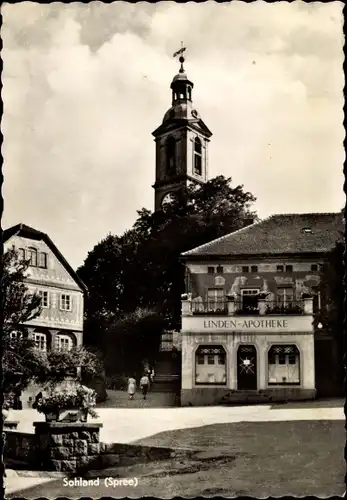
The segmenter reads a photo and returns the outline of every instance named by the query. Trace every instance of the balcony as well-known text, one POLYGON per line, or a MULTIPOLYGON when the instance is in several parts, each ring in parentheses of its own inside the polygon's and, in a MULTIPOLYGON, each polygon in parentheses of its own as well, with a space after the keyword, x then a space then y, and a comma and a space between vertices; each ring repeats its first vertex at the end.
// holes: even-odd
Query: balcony
POLYGON ((275 302, 263 301, 259 300, 257 305, 244 304, 240 301, 228 302, 230 301, 218 302, 195 302, 191 301, 191 314, 195 315, 222 316, 263 316, 273 314, 277 316, 286 315, 293 315, 304 314, 305 309, 304 300, 296 301, 292 301, 286 304, 282 304, 275 302))
POLYGON ((295 316, 307 314, 313 314, 313 300, 310 296, 299 301, 291 301, 286 303, 282 303, 278 301, 269 301, 265 299, 258 299, 251 304, 234 297, 230 297, 224 301, 195 301, 187 295, 182 300, 182 316, 198 315, 203 316, 267 316, 271 315, 280 316, 286 316, 290 315, 295 316))
POLYGON ((244 332, 259 333, 273 332, 280 333, 288 333, 292 332, 313 333, 313 298, 307 296, 300 301, 292 301, 288 303, 271 302, 262 297, 257 297, 257 300, 252 303, 245 301, 240 301, 238 297, 228 297, 226 301, 212 301, 206 302, 193 300, 190 294, 184 294, 182 298, 182 333, 196 333, 201 334, 205 332, 222 333, 231 332, 246 333, 244 332))

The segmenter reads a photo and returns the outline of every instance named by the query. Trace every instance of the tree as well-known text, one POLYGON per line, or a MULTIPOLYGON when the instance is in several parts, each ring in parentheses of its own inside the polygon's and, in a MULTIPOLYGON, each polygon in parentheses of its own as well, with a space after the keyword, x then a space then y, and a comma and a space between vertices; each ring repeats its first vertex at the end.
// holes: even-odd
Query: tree
POLYGON ((1 309, 3 321, 3 334, 2 338, 3 358, 2 362, 3 372, 3 391, 8 392, 11 390, 20 390, 29 384, 33 373, 38 369, 39 362, 34 349, 34 342, 28 337, 25 323, 33 319, 39 315, 41 311, 41 300, 38 295, 29 293, 25 283, 24 283, 29 262, 19 260, 15 249, 11 249, 2 256, 1 291, 1 309))
MULTIPOLYGON (((329 254, 327 259, 322 267, 321 272, 320 290, 322 301, 322 305, 316 317, 316 326, 320 322, 323 328, 329 335, 332 339, 332 344, 334 364, 332 368, 335 372, 336 378, 337 389, 342 389, 344 374, 343 357, 345 350, 345 324, 344 326, 345 313, 344 298, 345 300, 344 277, 345 272, 344 265, 344 257, 345 245, 341 234, 341 240, 336 242, 335 246, 329 254)), ((328 353, 325 353, 325 359, 327 363, 327 357, 328 353)))
POLYGON ((107 329, 105 337, 107 348, 105 355, 105 366, 108 373, 121 373, 125 374, 140 373, 142 360, 147 359, 154 361, 152 358, 154 353, 158 352, 161 339, 161 334, 165 326, 165 322, 163 318, 157 311, 145 308, 138 308, 130 313, 126 314, 107 329))
POLYGON ((184 289, 184 268, 179 259, 181 253, 246 226, 257 218, 250 208, 255 199, 252 194, 244 191, 242 186, 232 187, 230 178, 219 176, 200 186, 190 186, 177 193, 176 199, 162 210, 152 213, 146 209, 140 210, 132 229, 119 236, 109 235, 90 251, 84 265, 77 271, 89 289, 89 297, 86 304, 85 340, 95 345, 106 345, 104 331, 116 331, 112 326, 126 314, 130 314, 138 308, 153 310, 163 319, 163 328, 180 328, 180 296, 184 289))

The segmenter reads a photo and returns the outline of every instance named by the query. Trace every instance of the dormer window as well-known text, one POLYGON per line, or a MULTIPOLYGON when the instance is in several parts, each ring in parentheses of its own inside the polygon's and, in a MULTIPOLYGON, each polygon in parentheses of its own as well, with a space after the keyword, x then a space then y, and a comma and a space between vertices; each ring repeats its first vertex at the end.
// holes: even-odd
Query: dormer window
POLYGON ((37 250, 34 248, 29 248, 28 251, 29 265, 32 266, 37 266, 37 250))
POLYGON ((199 176, 203 175, 202 174, 202 145, 200 137, 196 137, 194 141, 194 173, 199 176))

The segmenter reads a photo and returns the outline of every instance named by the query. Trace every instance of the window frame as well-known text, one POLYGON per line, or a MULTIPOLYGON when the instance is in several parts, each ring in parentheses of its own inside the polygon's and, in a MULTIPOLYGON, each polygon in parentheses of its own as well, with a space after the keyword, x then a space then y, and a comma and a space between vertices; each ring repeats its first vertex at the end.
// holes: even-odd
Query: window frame
POLYGON ((32 335, 32 340, 34 341, 35 345, 35 349, 45 352, 47 351, 47 336, 45 333, 41 332, 33 332, 32 335), (43 339, 43 348, 41 348, 41 342, 43 339), (37 344, 39 343, 40 345, 37 344))
POLYGON ((207 290, 206 294, 207 310, 211 312, 216 312, 220 310, 224 310, 226 306, 226 295, 224 287, 208 287, 207 290))
POLYGON ((166 173, 167 175, 171 175, 175 173, 176 171, 176 148, 177 142, 174 136, 170 135, 166 138, 165 145, 165 155, 166 173), (171 165, 171 161, 172 159, 172 163, 171 165))
POLYGON ((26 259, 26 253, 25 248, 20 247, 17 252, 18 254, 18 260, 21 261, 25 261, 26 259))
POLYGON ((215 274, 215 266, 208 266, 207 269, 207 273, 210 274, 215 274))
POLYGON ((28 254, 29 266, 32 267, 38 267, 38 252, 36 248, 34 247, 28 247, 28 254), (33 263, 33 254, 34 256, 35 263, 33 263))
POLYGON ((251 273, 257 273, 258 271, 258 265, 252 265, 251 268, 251 273))
POLYGON ((242 266, 242 273, 249 273, 249 266, 242 266))
MULTIPOLYGON (((300 386, 302 377, 301 370, 301 354, 296 344, 272 344, 269 348, 267 354, 267 382, 268 386, 300 386), (292 367, 296 366, 298 378, 298 380, 294 381, 283 381, 283 376, 281 381, 270 381, 270 366, 272 367, 272 371, 274 366, 288 367, 292 367), (286 352, 290 348, 293 352, 286 352), (279 361, 284 359, 284 364, 279 361), (295 357, 295 363, 292 362, 295 357), (276 354, 276 350, 278 351, 276 354)), ((280 376, 276 373, 277 377, 280 376)), ((284 369, 288 371, 288 368, 284 369)))
POLYGON ((227 386, 227 351, 223 345, 202 344, 197 347, 194 356, 194 386, 227 386), (204 373, 205 377, 205 381, 197 381, 198 373, 198 367, 205 366, 204 373), (210 381, 207 379, 211 374, 213 377, 222 378, 222 382, 210 381), (202 355, 204 358, 204 363, 199 363, 198 361, 202 355), (219 361, 221 355, 224 359, 224 363, 222 365, 219 361), (208 357, 213 357, 213 364, 208 362, 208 357), (213 375, 208 372, 214 371, 213 375))
POLYGON ((279 306, 283 306, 285 307, 293 305, 294 301, 294 288, 291 286, 279 286, 281 287, 277 287, 276 294, 276 305, 279 306), (287 294, 286 292, 287 290, 291 290, 292 294, 287 294), (284 292, 283 294, 279 293, 280 289, 284 292), (279 300, 280 296, 283 300, 281 301, 279 300))
POLYGON ((72 338, 68 335, 59 333, 59 334, 56 335, 55 342, 55 346, 58 351, 70 351, 74 346, 74 344, 72 338), (67 344, 68 349, 62 348, 61 340, 63 340, 65 344, 67 344))
POLYGON ((50 307, 49 292, 46 290, 38 290, 38 294, 40 295, 41 299, 41 307, 45 309, 49 308, 50 307), (47 300, 45 305, 44 297, 45 293, 47 300))
POLYGON ((72 310, 72 295, 70 294, 62 293, 60 296, 60 310, 63 311, 71 312, 72 310), (66 303, 67 297, 69 298, 68 300, 69 308, 65 307, 66 303), (63 303, 65 302, 65 304, 63 303), (64 307, 63 305, 64 304, 64 307))
POLYGON ((193 163, 193 173, 198 176, 201 177, 203 172, 202 163, 202 148, 203 150, 202 142, 200 138, 201 137, 196 136, 194 139, 193 158, 194 158, 193 163))
POLYGON ((38 259, 38 267, 42 268, 43 269, 47 269, 48 265, 48 254, 45 252, 39 252, 38 259), (42 258, 43 260, 43 265, 42 262, 42 258))

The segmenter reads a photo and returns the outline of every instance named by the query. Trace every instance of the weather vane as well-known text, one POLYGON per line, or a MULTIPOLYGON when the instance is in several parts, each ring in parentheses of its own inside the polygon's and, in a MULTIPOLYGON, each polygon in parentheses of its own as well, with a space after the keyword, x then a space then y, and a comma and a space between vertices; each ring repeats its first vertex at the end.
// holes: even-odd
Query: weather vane
POLYGON ((183 73, 184 71, 183 64, 185 60, 184 58, 181 54, 186 50, 186 47, 183 46, 183 42, 181 40, 181 48, 173 54, 173 57, 178 57, 176 56, 181 55, 180 57, 179 60, 181 64, 180 72, 183 73))

